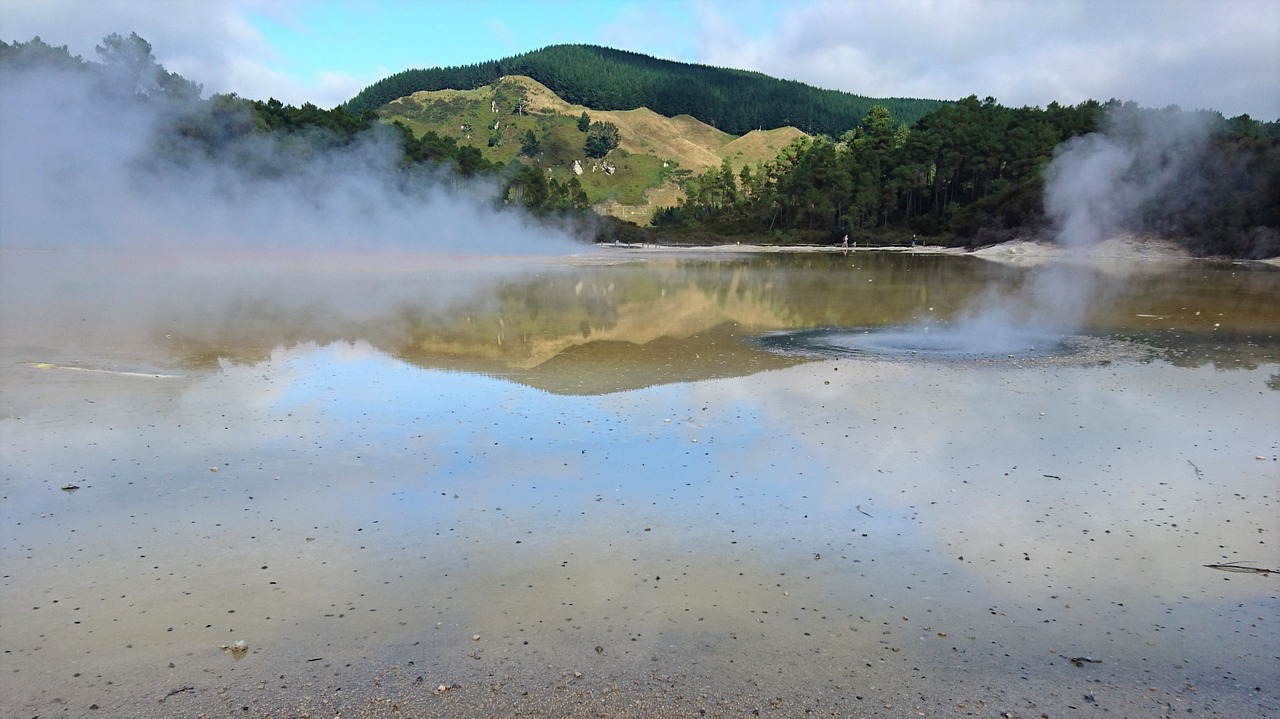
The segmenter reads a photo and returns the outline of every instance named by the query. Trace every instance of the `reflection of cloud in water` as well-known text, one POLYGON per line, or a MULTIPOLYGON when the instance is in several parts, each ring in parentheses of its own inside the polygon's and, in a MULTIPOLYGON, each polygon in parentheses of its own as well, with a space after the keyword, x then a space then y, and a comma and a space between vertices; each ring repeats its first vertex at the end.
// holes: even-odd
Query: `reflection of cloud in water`
POLYGON ((1256 422, 1266 412, 1257 393, 1262 380, 1239 382, 1219 372, 1178 370, 1164 365, 1119 365, 1097 368, 1012 370, 930 365, 847 363, 788 373, 756 389, 768 425, 786 427, 807 455, 823 459, 835 471, 821 489, 835 502, 874 502, 878 515, 909 517, 947 553, 965 557, 964 567, 1008 580, 1023 591, 1086 585, 1109 596, 1151 597, 1153 583, 1166 592, 1199 593, 1211 580, 1195 570, 1206 561, 1250 551, 1259 532, 1276 529, 1265 491, 1274 484, 1275 422, 1256 422), (1219 497, 1253 496, 1253 500, 1225 502, 1219 497))
MULTIPOLYGON (((512 671, 528 670, 548 655, 612 662, 619 672, 648 671, 651 655, 719 677, 760 677, 795 668, 818 683, 847 681, 846 663, 814 664, 811 649, 876 662, 877 680, 919 667, 938 677, 982 667, 994 676, 1054 650, 1070 656, 1103 653, 1114 681, 1152 681, 1167 695, 1188 680, 1217 678, 1222 656, 1197 652, 1264 600, 1267 580, 1226 582, 1199 564, 1249 558, 1276 530, 1273 463, 1252 458, 1277 451, 1261 371, 1219 373, 1160 364, 1015 369, 926 363, 822 362, 735 379, 669 385, 592 397, 563 397, 492 377, 420 370, 362 344, 276 350, 269 361, 173 381, 29 370, 40 401, 0 424, 5 451, 6 607, 42 606, 45 596, 86 598, 79 620, 98 633, 60 633, 60 643, 19 656, 26 677, 55 677, 72 661, 130 671, 174 659, 186 683, 221 668, 190 648, 225 643, 229 626, 269 653, 271 670, 313 656, 340 663, 373 656, 394 663, 422 652, 465 658, 479 632, 512 671), (101 660, 107 649, 131 640, 138 653, 101 660), (70 496, 58 488, 70 478, 84 488, 70 496), (1180 629, 1156 635, 1155 620, 1180 629)), ((5 639, 20 649, 38 645, 62 615, 34 612, 5 639)), ((1276 637, 1265 626, 1229 652, 1251 659, 1276 637)), ((1250 681, 1265 668, 1249 662, 1238 674, 1250 681)))
MULTIPOLYGON (((804 358, 769 352, 746 337, 783 329, 827 341, 826 355, 852 352, 915 353, 1045 357, 1056 334, 1032 329, 1019 314, 955 317, 968 298, 999 286, 1011 298, 1030 280, 1011 270, 993 274, 975 271, 972 257, 933 257, 927 266, 914 265, 910 256, 859 257, 860 267, 846 267, 835 257, 609 266, 575 264, 574 260, 444 256, 409 252, 289 253, 245 252, 179 257, 127 251, 8 253, 0 264, 0 348, 27 361, 71 364, 79 354, 121 362, 112 369, 215 369, 220 358, 246 364, 266 359, 278 345, 363 341, 418 366, 500 374, 536 387, 567 394, 595 394, 665 383, 744 375, 794 364, 804 358)), ((1276 356, 1275 272, 1197 267, 1139 274, 1107 290, 1115 301, 1091 304, 1089 335, 1128 336, 1169 351, 1180 363, 1254 366, 1276 356)))

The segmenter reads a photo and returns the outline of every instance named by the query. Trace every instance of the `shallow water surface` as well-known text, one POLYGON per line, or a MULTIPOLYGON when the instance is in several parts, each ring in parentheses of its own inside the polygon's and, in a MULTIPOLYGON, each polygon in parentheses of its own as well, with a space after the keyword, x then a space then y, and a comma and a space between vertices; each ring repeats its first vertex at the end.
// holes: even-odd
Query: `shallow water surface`
POLYGON ((501 714, 561 715, 532 701, 560 702, 619 715, 804 715, 1172 715, 1265 716, 1280 709, 1276 578, 1203 567, 1217 562, 1278 569, 1278 272, 1200 263, 1087 280, 1107 306, 1090 309, 1075 331, 1087 352, 997 351, 933 362, 857 351, 777 352, 767 339, 958 328, 989 297, 1017 297, 1035 276, 969 257, 860 255, 478 263, 466 266, 377 261, 244 272, 216 265, 161 272, 129 258, 4 257, 2 586, 3 714, 153 716, 298 714, 461 716, 501 714))

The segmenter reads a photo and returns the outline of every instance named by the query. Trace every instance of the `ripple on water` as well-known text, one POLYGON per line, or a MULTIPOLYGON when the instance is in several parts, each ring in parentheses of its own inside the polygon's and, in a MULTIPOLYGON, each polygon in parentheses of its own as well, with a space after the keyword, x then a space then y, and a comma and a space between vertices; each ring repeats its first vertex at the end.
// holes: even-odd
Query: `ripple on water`
POLYGON ((905 326, 846 328, 828 328, 773 333, 757 339, 764 348, 785 355, 824 358, 853 358, 965 362, 1006 360, 1068 362, 1092 362, 1145 356, 1148 351, 1128 342, 1093 336, 1022 330, 998 332, 973 332, 959 327, 905 326))

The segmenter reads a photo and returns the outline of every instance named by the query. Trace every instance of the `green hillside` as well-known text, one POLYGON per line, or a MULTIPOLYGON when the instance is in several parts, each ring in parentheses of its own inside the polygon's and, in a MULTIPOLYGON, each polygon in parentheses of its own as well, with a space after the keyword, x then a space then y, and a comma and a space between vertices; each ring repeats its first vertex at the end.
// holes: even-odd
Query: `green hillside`
POLYGON ((568 102, 596 110, 628 110, 646 107, 668 118, 686 114, 732 135, 742 135, 751 131, 793 126, 807 133, 837 137, 859 125, 873 105, 884 105, 898 121, 910 125, 945 102, 935 100, 866 97, 844 92, 820 89, 798 82, 772 78, 759 73, 663 60, 645 55, 591 45, 556 45, 508 58, 459 67, 404 70, 370 85, 343 106, 357 114, 420 91, 465 90, 490 85, 505 76, 521 75, 535 79, 568 102))
POLYGON ((341 166, 349 152, 376 136, 378 158, 398 160, 389 174, 362 175, 375 188, 414 203, 422 184, 450 174, 484 178, 473 190, 497 189, 493 199, 603 241, 731 242, 743 238, 787 244, 839 241, 844 234, 868 245, 909 241, 913 234, 930 243, 980 245, 1013 238, 1052 237, 1056 229, 1044 203, 1047 167, 1065 153, 1123 150, 1133 158, 1115 179, 1122 198, 1131 184, 1144 190, 1140 201, 1128 200, 1127 215, 1108 231, 1173 239, 1193 254, 1267 259, 1280 255, 1280 122, 1259 122, 1245 115, 1228 118, 1210 110, 1153 109, 1118 101, 1011 108, 972 96, 941 105, 908 126, 887 107, 874 106, 854 129, 836 137, 806 134, 792 126, 732 134, 687 114, 664 116, 646 107, 604 111, 564 100, 533 78, 514 76, 460 90, 418 91, 360 113, 221 95, 200 99, 200 87, 157 64, 144 38, 105 37, 101 63, 89 62, 40 41, 0 43, 0 71, 35 86, 65 79, 47 72, 55 67, 89 83, 94 103, 108 109, 126 100, 129 112, 144 111, 156 118, 133 165, 149 170, 207 167, 250 182, 275 181, 341 166), (622 222, 594 220, 590 209, 654 228, 648 231, 622 222), (1177 152, 1171 150, 1159 136, 1178 137, 1177 152))
POLYGON ((740 137, 718 130, 688 115, 668 118, 645 108, 621 111, 597 111, 566 102, 545 86, 526 76, 503 77, 493 84, 467 90, 420 91, 387 103, 376 111, 383 120, 402 123, 418 138, 432 134, 478 150, 486 161, 502 167, 517 162, 541 169, 546 180, 564 184, 575 177, 598 212, 646 225, 657 208, 675 206, 683 196, 678 180, 719 167, 727 160, 734 169, 774 160, 785 145, 805 134, 794 128, 754 131, 740 137), (586 135, 578 126, 583 112, 591 122, 611 123, 619 129, 620 146, 601 159, 590 159, 583 153, 586 135), (529 137, 536 141, 536 149, 529 148, 529 137))

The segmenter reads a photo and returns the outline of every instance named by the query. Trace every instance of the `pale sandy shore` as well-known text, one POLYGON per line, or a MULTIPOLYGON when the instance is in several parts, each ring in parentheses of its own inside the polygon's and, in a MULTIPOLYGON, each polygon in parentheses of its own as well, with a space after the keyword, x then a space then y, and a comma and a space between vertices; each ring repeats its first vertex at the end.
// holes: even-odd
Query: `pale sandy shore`
MULTIPOLYGON (((945 247, 933 245, 846 248, 834 245, 777 246, 771 245, 732 244, 697 246, 639 245, 598 245, 603 250, 619 250, 629 254, 640 253, 766 253, 833 254, 876 252, 893 252, 917 254, 940 254, 976 257, 1021 266, 1033 266, 1056 261, 1086 262, 1104 264, 1188 261, 1193 258, 1187 251, 1172 241, 1154 238, 1143 238, 1125 235, 1111 238, 1093 246, 1076 248, 1063 247, 1049 242, 1025 240, 1017 240, 975 249, 945 247)), ((1280 257, 1256 261, 1280 267, 1280 257)))

